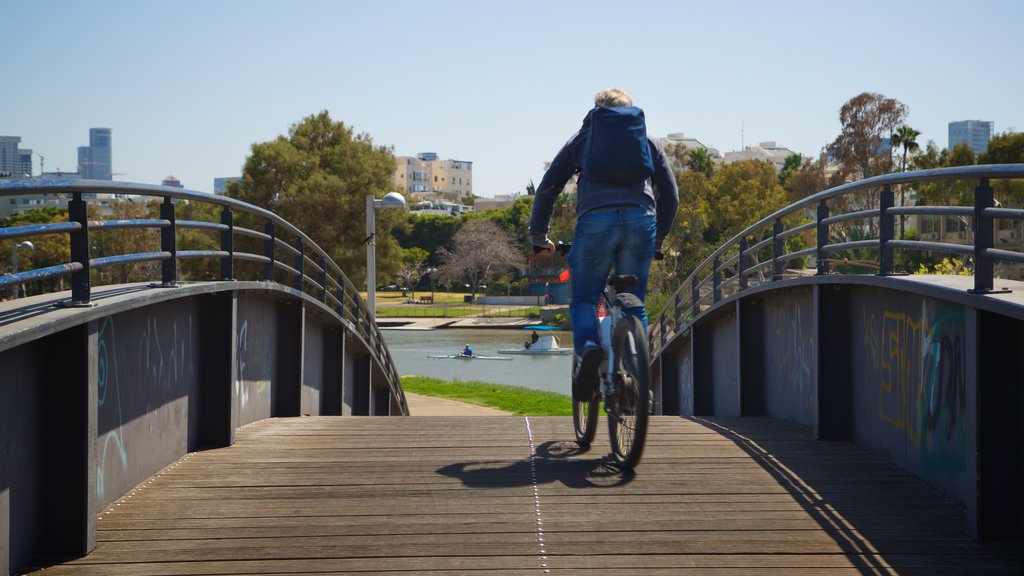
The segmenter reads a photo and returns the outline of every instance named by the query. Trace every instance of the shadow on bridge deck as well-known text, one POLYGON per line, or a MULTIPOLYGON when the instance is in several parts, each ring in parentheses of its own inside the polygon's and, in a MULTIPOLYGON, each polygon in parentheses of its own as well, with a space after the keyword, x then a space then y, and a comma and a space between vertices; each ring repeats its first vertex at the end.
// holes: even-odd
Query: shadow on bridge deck
POLYGON ((634 473, 621 473, 608 463, 606 434, 587 452, 573 444, 570 418, 499 417, 369 418, 292 418, 263 420, 239 429, 235 446, 189 454, 101 513, 96 550, 84 558, 48 567, 46 575, 127 574, 316 573, 521 574, 555 573, 744 574, 1021 574, 1024 558, 1019 545, 977 544, 965 536, 965 513, 958 506, 898 468, 849 443, 815 441, 805 429, 775 420, 759 418, 713 419, 654 417, 644 459, 634 473))

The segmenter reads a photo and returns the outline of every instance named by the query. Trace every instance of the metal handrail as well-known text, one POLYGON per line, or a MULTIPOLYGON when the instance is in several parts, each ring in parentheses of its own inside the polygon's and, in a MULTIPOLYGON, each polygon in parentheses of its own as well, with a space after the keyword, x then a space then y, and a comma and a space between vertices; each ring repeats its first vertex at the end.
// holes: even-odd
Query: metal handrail
MULTIPOLYGON (((993 293, 994 262, 1024 263, 1024 253, 994 248, 993 219, 1024 220, 1024 210, 995 207, 989 180, 1024 178, 1024 164, 1006 164, 957 167, 888 174, 846 184, 822 191, 780 209, 749 226, 719 246, 686 277, 669 299, 659 318, 688 319, 673 325, 672 336, 683 334, 702 313, 709 298, 715 303, 731 298, 747 289, 747 277, 770 268, 772 282, 785 281, 785 263, 804 257, 817 257, 817 275, 831 274, 829 255, 845 250, 868 248, 877 251, 879 276, 893 275, 893 250, 936 251, 973 257, 975 284, 971 294, 993 293), (894 207, 892 187, 899 185, 976 179, 974 206, 920 206, 894 207), (952 216, 971 220, 973 232, 970 245, 929 241, 896 239, 894 232, 895 219, 910 215, 952 216), (857 219, 870 219, 877 223, 878 238, 832 242, 830 234, 832 225, 857 219), (878 207, 829 215, 828 201, 860 192, 878 190, 878 207), (786 252, 785 238, 816 230, 817 240, 812 247, 790 253, 786 252), (801 217, 795 226, 785 229, 785 219, 816 210, 817 219, 809 224, 801 217), (723 259, 729 267, 736 264, 737 256, 725 256, 733 251, 738 251, 738 269, 733 277, 722 280, 723 259), (723 298, 720 289, 734 280, 738 280, 738 292, 723 298), (748 265, 749 259, 767 249, 771 250, 771 259, 748 265), (766 231, 772 232, 770 236, 747 247, 747 238, 762 238, 766 231)), ((654 358, 664 349, 666 329, 651 329, 654 358)))
POLYGON ((33 194, 70 194, 68 222, 0 228, 0 241, 62 234, 70 237, 72 262, 0 276, 0 287, 33 282, 63 276, 71 276, 72 296, 64 305, 87 306, 91 304, 90 269, 137 262, 157 261, 162 263, 160 287, 177 285, 177 262, 184 259, 207 258, 221 261, 222 281, 232 280, 234 260, 256 262, 264 265, 264 281, 273 281, 273 270, 282 271, 293 279, 289 288, 304 293, 326 305, 328 301, 336 318, 350 327, 363 342, 385 375, 392 395, 406 413, 407 407, 393 360, 378 327, 355 286, 328 254, 301 230, 273 212, 232 198, 183 189, 135 183, 59 178, 0 179, 0 197, 33 194), (160 218, 121 220, 89 220, 85 217, 87 201, 96 201, 95 194, 130 195, 162 199, 160 218), (96 258, 90 256, 89 233, 130 228, 159 230, 161 247, 157 251, 125 254, 96 258), (204 229, 220 233, 220 250, 177 250, 177 228, 204 229), (221 222, 175 220, 173 199, 221 206, 221 222), (233 239, 235 235, 260 240, 264 246, 264 254, 236 251, 233 239), (262 231, 233 226, 235 212, 250 214, 261 219, 266 227, 262 231), (283 239, 282 235, 294 239, 293 244, 283 239))

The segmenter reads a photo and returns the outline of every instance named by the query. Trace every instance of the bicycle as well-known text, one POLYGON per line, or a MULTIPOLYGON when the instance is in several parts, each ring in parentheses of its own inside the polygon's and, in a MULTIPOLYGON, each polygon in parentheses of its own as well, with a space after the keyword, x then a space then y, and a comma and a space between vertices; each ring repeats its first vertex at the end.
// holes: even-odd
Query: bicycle
MULTIPOLYGON (((641 319, 627 313, 623 309, 642 306, 643 302, 636 295, 623 291, 637 282, 637 276, 613 274, 609 276, 602 294, 607 314, 600 322, 604 358, 599 366, 600 382, 592 398, 586 401, 573 401, 573 417, 576 440, 581 447, 588 447, 595 437, 600 403, 603 399, 608 419, 609 436, 614 458, 619 467, 630 469, 637 465, 643 452, 652 404, 649 342, 641 319)), ((562 255, 567 254, 572 245, 559 243, 555 249, 562 255)), ((574 375, 579 359, 574 351, 572 369, 574 375)))

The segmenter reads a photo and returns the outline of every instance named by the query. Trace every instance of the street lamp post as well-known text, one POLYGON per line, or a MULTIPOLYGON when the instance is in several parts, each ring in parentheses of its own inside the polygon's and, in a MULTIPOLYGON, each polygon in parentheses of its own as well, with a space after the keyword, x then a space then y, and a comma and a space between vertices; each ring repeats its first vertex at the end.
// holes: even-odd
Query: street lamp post
POLYGON ((407 206, 404 197, 396 192, 390 192, 381 199, 377 199, 370 194, 366 199, 366 206, 367 238, 365 242, 368 246, 367 255, 367 298, 370 318, 375 320, 375 301, 376 281, 375 258, 375 211, 379 208, 398 208, 405 210, 407 206))
MULTIPOLYGON (((12 260, 13 274, 17 274, 19 266, 18 257, 18 251, 27 249, 30 250, 34 249, 33 243, 29 241, 24 241, 13 246, 12 251, 12 260)), ((20 284, 16 283, 11 285, 11 295, 14 299, 19 297, 19 292, 20 284)))
POLYGON ((437 268, 432 267, 426 269, 425 272, 430 275, 431 289, 431 304, 434 304, 435 290, 435 275, 437 271, 437 268))

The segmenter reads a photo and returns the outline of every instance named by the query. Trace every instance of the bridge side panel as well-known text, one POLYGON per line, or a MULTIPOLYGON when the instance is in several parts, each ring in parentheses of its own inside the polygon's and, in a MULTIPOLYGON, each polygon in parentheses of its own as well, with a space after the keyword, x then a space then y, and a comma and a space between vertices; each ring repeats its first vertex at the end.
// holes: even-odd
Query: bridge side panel
POLYGON ((712 350, 713 406, 713 416, 739 416, 741 412, 739 372, 739 341, 738 318, 736 311, 730 311, 715 320, 711 327, 712 350))
POLYGON ((276 360, 278 346, 277 339, 277 310, 273 300, 245 295, 239 297, 237 304, 237 348, 236 355, 238 363, 234 388, 235 413, 237 417, 236 427, 272 416, 272 389, 277 371, 276 360))
POLYGON ((147 478, 188 451, 190 400, 196 398, 198 388, 199 344, 197 305, 195 299, 182 299, 127 312, 99 321, 97 354, 99 366, 98 391, 96 489, 100 511, 147 478))
POLYGON ((0 353, 0 370, 5 375, 0 380, 0 574, 5 574, 8 566, 26 566, 40 551, 37 534, 43 521, 39 512, 34 506, 43 483, 40 477, 40 458, 44 457, 36 431, 39 424, 37 417, 39 398, 46 388, 34 385, 38 378, 34 358, 36 344, 16 348, 0 353))
POLYGON ((764 357, 765 408, 769 416, 797 422, 812 427, 815 421, 817 355, 814 344, 814 311, 813 290, 808 287, 774 293, 762 301, 763 319, 761 338, 764 357))
POLYGON ((852 372, 854 415, 854 438, 857 443, 873 450, 933 484, 957 499, 964 500, 968 497, 966 470, 968 432, 965 306, 911 294, 860 286, 851 293, 852 372))
POLYGON ((316 322, 313 317, 307 314, 304 331, 304 337, 301 400, 301 414, 320 415, 325 376, 324 371, 324 329, 322 325, 316 322))
POLYGON ((694 363, 693 358, 694 336, 692 329, 679 349, 677 366, 666 364, 664 369, 676 369, 678 374, 678 415, 683 416, 694 416, 694 363))

